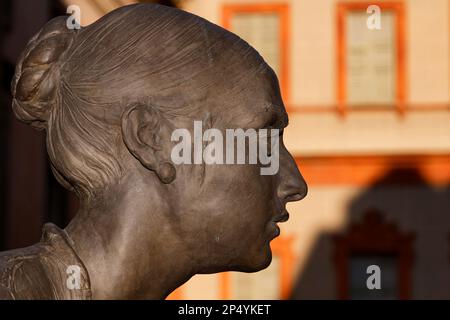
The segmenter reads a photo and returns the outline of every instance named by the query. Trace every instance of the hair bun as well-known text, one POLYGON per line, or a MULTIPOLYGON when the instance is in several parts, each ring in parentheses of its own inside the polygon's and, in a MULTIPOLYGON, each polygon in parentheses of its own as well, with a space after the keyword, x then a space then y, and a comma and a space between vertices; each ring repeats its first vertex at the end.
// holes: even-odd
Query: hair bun
POLYGON ((57 92, 60 81, 60 68, 62 57, 72 43, 75 31, 68 29, 66 25, 67 17, 63 16, 49 21, 28 43, 17 64, 14 78, 12 82, 13 110, 18 119, 39 129, 44 129, 51 113, 57 102, 57 92))

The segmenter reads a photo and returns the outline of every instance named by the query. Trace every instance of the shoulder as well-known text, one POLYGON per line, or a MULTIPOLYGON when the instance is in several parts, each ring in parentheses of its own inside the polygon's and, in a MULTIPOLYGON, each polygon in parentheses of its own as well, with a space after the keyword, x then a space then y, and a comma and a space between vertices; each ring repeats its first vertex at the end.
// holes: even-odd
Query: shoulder
POLYGON ((40 258, 43 248, 39 243, 30 247, 0 253, 0 299, 43 299, 48 298, 50 284, 46 274, 45 269, 41 262, 40 258))
POLYGON ((1 285, 0 286, 0 300, 13 300, 14 298, 14 297, 10 289, 6 288, 1 285))
POLYGON ((75 300, 88 300, 92 298, 89 275, 87 270, 83 263, 75 251, 73 242, 65 231, 52 224, 46 224, 44 227, 42 237, 40 242, 32 246, 26 248, 3 252, 0 252, 0 299, 41 300, 52 300, 56 299, 75 300), (79 280, 80 286, 76 288, 72 289, 67 285, 68 275, 68 267, 77 265, 80 269, 79 280))

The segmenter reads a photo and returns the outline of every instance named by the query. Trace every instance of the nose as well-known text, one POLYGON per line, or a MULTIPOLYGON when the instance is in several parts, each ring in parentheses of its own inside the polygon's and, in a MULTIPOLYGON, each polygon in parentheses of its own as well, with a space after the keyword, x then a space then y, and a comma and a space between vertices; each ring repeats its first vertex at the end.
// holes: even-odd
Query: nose
POLYGON ((297 166, 295 161, 289 152, 285 151, 281 157, 280 174, 280 181, 278 189, 278 197, 286 202, 299 201, 306 197, 308 191, 308 187, 306 182, 302 176, 297 166))

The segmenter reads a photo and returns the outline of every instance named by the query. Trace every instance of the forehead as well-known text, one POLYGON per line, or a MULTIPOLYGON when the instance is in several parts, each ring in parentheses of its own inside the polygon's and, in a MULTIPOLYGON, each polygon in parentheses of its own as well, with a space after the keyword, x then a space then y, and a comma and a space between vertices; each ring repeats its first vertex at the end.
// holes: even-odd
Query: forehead
POLYGON ((269 121, 277 122, 281 126, 286 126, 288 119, 282 99, 277 78, 272 69, 268 68, 260 72, 249 73, 238 82, 234 83, 232 89, 227 92, 224 98, 226 102, 226 108, 222 109, 223 113, 222 115, 223 119, 228 125, 236 127, 249 128, 263 127, 269 121))

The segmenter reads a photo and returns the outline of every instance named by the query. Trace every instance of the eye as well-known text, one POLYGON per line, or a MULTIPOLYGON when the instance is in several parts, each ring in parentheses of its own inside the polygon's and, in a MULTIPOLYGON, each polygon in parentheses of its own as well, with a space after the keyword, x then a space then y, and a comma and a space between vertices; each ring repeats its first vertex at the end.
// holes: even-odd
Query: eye
MULTIPOLYGON (((272 139, 279 139, 282 137, 284 129, 272 128, 264 128, 264 134, 261 134, 261 137, 263 137, 262 142, 265 143, 264 149, 266 150, 267 154, 268 157, 272 156, 272 139), (278 131, 273 131, 276 130, 278 131)), ((279 140, 278 143, 280 143, 279 140)))
POLYGON ((270 130, 268 130, 267 135, 266 146, 267 144, 267 155, 270 157, 272 154, 272 149, 271 138, 271 134, 270 130))
POLYGON ((276 114, 272 114, 268 120, 266 122, 263 127, 263 129, 267 129, 269 130, 275 128, 277 124, 277 118, 276 114))

